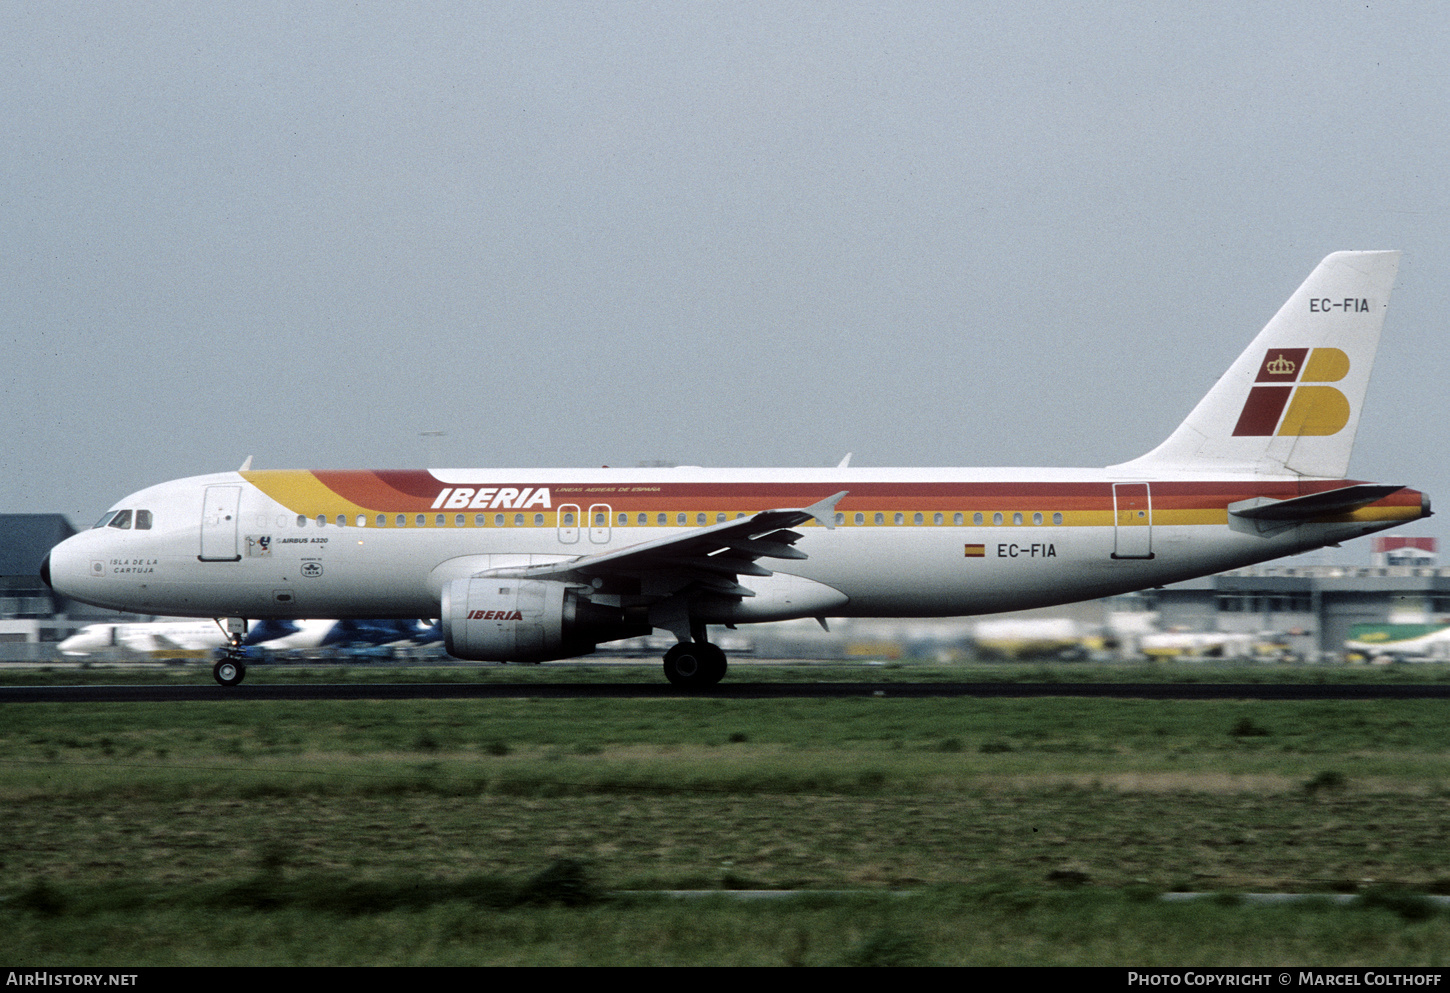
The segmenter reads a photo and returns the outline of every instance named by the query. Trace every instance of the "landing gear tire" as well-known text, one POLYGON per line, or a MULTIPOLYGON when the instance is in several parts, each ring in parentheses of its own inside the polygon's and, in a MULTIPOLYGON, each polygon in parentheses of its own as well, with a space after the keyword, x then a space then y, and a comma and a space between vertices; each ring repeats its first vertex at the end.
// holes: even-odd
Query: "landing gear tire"
POLYGON ((727 660, 724 652, 715 645, 705 642, 690 642, 676 645, 667 652, 663 660, 666 677, 673 685, 688 689, 698 689, 715 685, 723 678, 727 669, 727 660))
POLYGON ((218 683, 228 687, 237 685, 244 680, 246 672, 246 667, 241 661, 225 658, 215 664, 213 670, 213 676, 218 683))

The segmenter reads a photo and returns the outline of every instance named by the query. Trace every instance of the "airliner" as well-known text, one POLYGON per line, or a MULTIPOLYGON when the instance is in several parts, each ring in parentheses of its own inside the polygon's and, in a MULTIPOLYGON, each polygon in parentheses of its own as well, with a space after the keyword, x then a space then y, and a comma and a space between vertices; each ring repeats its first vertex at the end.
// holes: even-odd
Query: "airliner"
POLYGON ((1345 651, 1367 657, 1376 662, 1389 661, 1425 661, 1450 659, 1450 627, 1442 627, 1409 637, 1394 637, 1392 626, 1356 625, 1356 629, 1364 627, 1371 630, 1361 632, 1356 630, 1356 635, 1345 642, 1345 651))
MULTIPOLYGON (((1429 497, 1411 488, 1345 478, 1400 253, 1356 250, 1327 256, 1167 439, 1138 459, 1105 468, 868 469, 841 465, 822 469, 605 468, 601 469, 263 470, 243 469, 162 483, 119 500, 93 527, 56 545, 43 564, 43 579, 64 596, 115 610, 223 619, 238 650, 250 619, 438 617, 447 653, 465 660, 535 662, 589 654, 600 644, 662 630, 676 639, 662 660, 666 678, 691 690, 716 684, 726 673, 727 657, 710 639, 708 628, 802 618, 957 616, 1001 612, 1121 594, 1316 549, 1430 516, 1429 497)), ((235 686, 246 674, 240 649, 216 663, 216 681, 235 686)))

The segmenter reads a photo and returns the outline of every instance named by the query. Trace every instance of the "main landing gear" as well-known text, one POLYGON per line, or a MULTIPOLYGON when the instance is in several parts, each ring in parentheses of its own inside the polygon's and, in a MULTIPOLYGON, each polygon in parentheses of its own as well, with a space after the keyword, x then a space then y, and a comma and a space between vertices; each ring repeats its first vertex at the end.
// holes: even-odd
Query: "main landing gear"
POLYGON ((726 654, 716 645, 703 641, 678 643, 666 653, 663 659, 665 675, 672 684, 681 688, 696 689, 712 686, 720 682, 727 670, 726 654))

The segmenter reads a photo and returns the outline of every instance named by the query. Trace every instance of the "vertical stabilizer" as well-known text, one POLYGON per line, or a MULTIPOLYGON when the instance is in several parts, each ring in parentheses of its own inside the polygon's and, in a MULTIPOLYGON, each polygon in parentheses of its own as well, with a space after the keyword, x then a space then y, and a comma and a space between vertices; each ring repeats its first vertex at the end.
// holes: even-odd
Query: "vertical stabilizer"
POLYGON ((1400 253, 1396 251, 1344 252, 1326 257, 1169 438, 1150 453, 1120 467, 1336 477, 1345 477, 1400 253))

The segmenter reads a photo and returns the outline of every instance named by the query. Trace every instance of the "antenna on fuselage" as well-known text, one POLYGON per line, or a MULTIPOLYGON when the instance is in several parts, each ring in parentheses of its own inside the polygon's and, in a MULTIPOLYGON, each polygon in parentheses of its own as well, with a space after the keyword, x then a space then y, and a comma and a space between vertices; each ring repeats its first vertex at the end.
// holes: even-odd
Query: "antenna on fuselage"
POLYGON ((250 470, 253 458, 254 456, 248 455, 239 469, 238 472, 245 472, 250 470))

